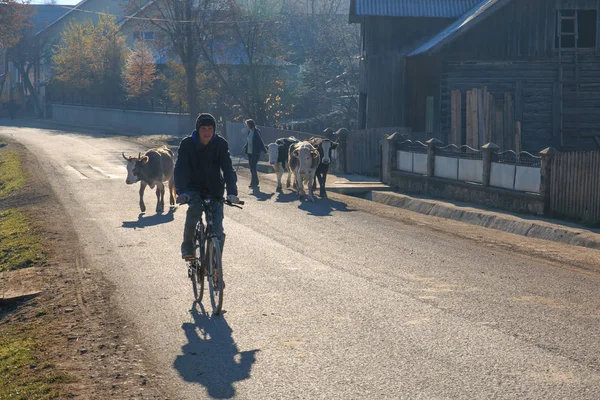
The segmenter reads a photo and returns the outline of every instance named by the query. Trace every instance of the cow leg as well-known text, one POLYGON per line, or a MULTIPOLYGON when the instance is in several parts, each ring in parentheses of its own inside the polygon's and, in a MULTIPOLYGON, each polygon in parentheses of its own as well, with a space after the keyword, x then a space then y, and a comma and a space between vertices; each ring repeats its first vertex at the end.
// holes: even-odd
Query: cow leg
POLYGON ((286 183, 286 188, 289 189, 291 184, 291 179, 292 171, 290 167, 288 165, 288 171, 286 183))
POLYGON ((170 202, 170 206, 173 207, 175 206, 175 192, 174 179, 173 177, 169 180, 168 184, 169 186, 170 202))
POLYGON ((282 190, 282 186, 281 179, 282 181, 283 171, 284 171, 281 163, 276 163, 275 165, 275 169, 277 176, 277 186, 276 191, 281 192, 282 190))
POLYGON ((315 175, 309 175, 308 182, 307 181, 308 191, 308 200, 312 202, 314 202, 314 191, 315 179, 315 175))
POLYGON ((161 182, 157 184, 156 191, 157 200, 156 211, 158 213, 164 211, 164 193, 165 189, 164 184, 161 182))
POLYGON ((327 197, 325 185, 327 176, 327 172, 324 172, 324 173, 318 176, 320 189, 320 197, 325 198, 323 197, 327 197))
POLYGON ((302 175, 298 173, 296 173, 295 176, 296 177, 295 182, 297 186, 297 189, 299 197, 303 197, 305 195, 302 175))
POLYGON ((139 194, 140 198, 139 203, 140 208, 142 213, 146 211, 146 208, 143 199, 145 189, 147 185, 146 182, 142 181, 141 181, 140 185, 139 194))

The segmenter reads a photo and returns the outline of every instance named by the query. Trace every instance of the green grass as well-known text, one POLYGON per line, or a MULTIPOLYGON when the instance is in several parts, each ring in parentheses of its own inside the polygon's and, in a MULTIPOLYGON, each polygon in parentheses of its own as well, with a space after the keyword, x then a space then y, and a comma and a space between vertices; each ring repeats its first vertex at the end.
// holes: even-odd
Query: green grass
MULTIPOLYGON (((55 372, 50 364, 44 363, 40 357, 43 353, 42 341, 36 337, 36 329, 30 327, 20 331, 13 329, 0 332, 0 399, 23 400, 42 400, 59 398, 59 394, 55 388, 56 384, 72 382, 71 378, 66 375, 55 372)), ((45 326, 41 325, 37 327, 37 331, 41 332, 45 326)))
POLYGON ((24 185, 26 178, 21 166, 21 160, 17 152, 3 149, 0 145, 0 197, 3 197, 19 189, 24 185))
POLYGON ((31 224, 28 218, 22 213, 15 209, 0 211, 0 272, 10 270, 25 268, 45 261, 42 245, 35 231, 31 228, 31 224))

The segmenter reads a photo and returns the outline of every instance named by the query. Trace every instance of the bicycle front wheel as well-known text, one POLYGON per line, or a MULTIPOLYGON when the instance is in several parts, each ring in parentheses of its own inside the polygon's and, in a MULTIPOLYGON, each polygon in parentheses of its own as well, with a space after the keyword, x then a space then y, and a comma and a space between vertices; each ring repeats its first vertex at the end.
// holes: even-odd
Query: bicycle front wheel
POLYGON ((207 266, 208 272, 207 277, 211 302, 214 314, 220 314, 222 310, 224 284, 223 277, 221 251, 220 244, 217 238, 213 237, 208 241, 207 256, 207 266))

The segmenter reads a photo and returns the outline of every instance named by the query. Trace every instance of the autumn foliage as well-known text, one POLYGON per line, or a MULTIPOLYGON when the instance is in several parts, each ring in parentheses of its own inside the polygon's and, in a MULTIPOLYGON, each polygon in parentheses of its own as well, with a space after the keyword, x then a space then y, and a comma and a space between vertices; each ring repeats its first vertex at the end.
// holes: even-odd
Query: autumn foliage
POLYGON ((110 87, 118 89, 126 51, 125 39, 115 22, 114 17, 102 15, 95 26, 90 19, 82 23, 71 23, 66 27, 61 36, 61 43, 57 48, 53 58, 56 71, 56 79, 77 89, 86 90, 110 87))
POLYGON ((154 56, 149 46, 143 41, 137 41, 126 62, 123 72, 123 84, 128 96, 132 98, 144 96, 152 90, 154 81, 157 79, 154 56))
POLYGON ((0 48, 10 48, 17 44, 21 37, 21 29, 28 24, 28 20, 32 13, 32 8, 25 3, 14 0, 0 0, 0 48))

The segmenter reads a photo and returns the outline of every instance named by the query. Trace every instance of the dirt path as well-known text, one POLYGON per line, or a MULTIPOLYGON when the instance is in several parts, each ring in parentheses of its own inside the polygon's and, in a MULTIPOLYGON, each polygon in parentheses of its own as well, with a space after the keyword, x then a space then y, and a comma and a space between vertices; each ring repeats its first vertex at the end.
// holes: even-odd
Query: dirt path
POLYGON ((72 225, 61 205, 56 199, 45 177, 40 163, 20 145, 11 142, 8 146, 20 154, 29 180, 24 188, 0 201, 0 210, 16 208, 30 217, 44 244, 47 260, 46 264, 30 268, 26 275, 36 277, 32 285, 41 285, 42 292, 39 296, 15 306, 0 309, 0 331, 4 330, 41 338, 43 353, 38 355, 40 362, 53 369, 55 374, 70 377, 65 382, 56 384, 60 397, 86 399, 128 399, 132 398, 167 399, 161 380, 145 362, 144 350, 136 339, 136 333, 128 329, 126 322, 113 312, 110 302, 111 286, 98 275, 88 269, 72 225))

